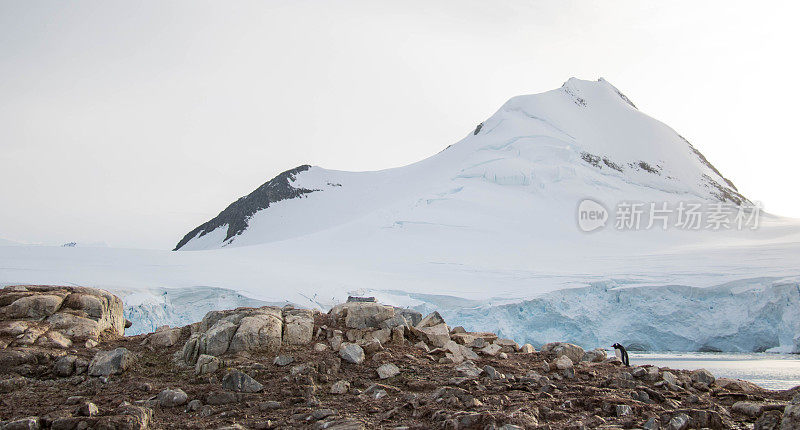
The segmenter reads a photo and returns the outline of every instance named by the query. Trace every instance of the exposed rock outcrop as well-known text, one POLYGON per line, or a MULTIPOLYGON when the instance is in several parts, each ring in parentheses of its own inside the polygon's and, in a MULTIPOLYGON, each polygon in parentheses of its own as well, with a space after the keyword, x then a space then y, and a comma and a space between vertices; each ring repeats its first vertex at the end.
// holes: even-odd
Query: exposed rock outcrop
POLYGON ((439 314, 419 315, 370 301, 356 301, 336 307, 328 314, 290 308, 244 308, 207 314, 203 321, 183 328, 164 328, 153 334, 101 339, 96 349, 80 345, 71 348, 11 347, 0 367, 0 391, 4 407, 0 411, 0 429, 35 428, 65 429, 226 428, 249 429, 276 428, 341 429, 391 428, 522 429, 638 428, 785 429, 798 428, 800 390, 768 391, 743 381, 715 377, 703 369, 692 372, 648 366, 627 367, 597 350, 585 352, 570 343, 550 343, 540 350, 486 333, 469 332, 457 326, 451 330, 439 314), (441 346, 434 345, 426 328, 447 327, 440 340, 441 346))
POLYGON ((119 298, 103 290, 85 287, 63 286, 10 286, 0 290, 0 349, 19 347, 40 346, 44 348, 68 348, 76 344, 88 341, 95 342, 100 340, 124 335, 126 321, 123 315, 123 303, 119 298))

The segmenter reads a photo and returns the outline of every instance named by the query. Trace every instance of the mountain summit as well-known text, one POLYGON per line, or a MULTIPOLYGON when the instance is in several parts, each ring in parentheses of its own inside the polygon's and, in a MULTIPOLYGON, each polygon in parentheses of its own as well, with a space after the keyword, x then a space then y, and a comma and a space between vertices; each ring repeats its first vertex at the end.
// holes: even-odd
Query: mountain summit
POLYGON ((549 235, 561 226, 573 230, 573 226, 541 216, 544 207, 572 207, 580 199, 589 197, 606 201, 677 201, 722 202, 738 205, 750 202, 694 146, 668 126, 640 112, 626 96, 604 79, 587 81, 571 78, 560 88, 539 94, 514 97, 464 138, 434 156, 405 167, 372 172, 344 172, 303 165, 282 173, 236 201, 215 217, 186 234, 174 250, 194 250, 255 244, 284 240, 356 223, 365 228, 399 228, 424 225, 446 230, 453 229, 479 231, 494 230, 500 225, 513 226, 523 233, 549 235))

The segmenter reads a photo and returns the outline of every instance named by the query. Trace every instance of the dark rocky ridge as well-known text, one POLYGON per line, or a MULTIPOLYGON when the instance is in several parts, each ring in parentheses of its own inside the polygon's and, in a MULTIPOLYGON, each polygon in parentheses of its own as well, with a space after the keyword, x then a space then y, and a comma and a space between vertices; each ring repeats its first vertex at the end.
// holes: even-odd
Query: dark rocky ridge
POLYGON ((293 187, 290 183, 298 173, 308 170, 311 166, 307 165, 302 165, 293 169, 285 171, 262 185, 246 196, 240 198, 232 203, 215 217, 191 231, 180 240, 173 251, 178 250, 195 237, 201 237, 224 225, 229 225, 224 242, 240 234, 247 228, 249 219, 252 215, 261 210, 269 207, 271 203, 301 197, 306 194, 320 190, 313 190, 293 187))

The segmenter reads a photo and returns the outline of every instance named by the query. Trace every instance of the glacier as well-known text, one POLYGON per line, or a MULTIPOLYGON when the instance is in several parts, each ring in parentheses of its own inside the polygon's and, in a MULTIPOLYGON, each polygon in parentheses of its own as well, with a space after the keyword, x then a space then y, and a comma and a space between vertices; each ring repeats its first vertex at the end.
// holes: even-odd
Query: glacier
POLYGON ((764 213, 757 230, 619 230, 610 225, 587 234, 578 228, 577 207, 586 198, 612 209, 619 201, 725 203, 734 206, 751 202, 691 144, 673 129, 641 112, 609 82, 571 79, 560 88, 545 93, 512 98, 464 138, 432 156, 411 165, 379 171, 349 172, 304 165, 280 174, 182 237, 175 251, 86 247, 0 246, 0 284, 70 284, 103 288, 122 296, 133 333, 149 331, 161 325, 182 325, 199 320, 207 310, 263 304, 293 305, 326 310, 349 295, 373 295, 386 303, 424 311, 439 310, 451 323, 471 328, 490 329, 521 342, 571 341, 590 348, 621 342, 639 349, 799 352, 797 291, 800 280, 800 221, 764 213))

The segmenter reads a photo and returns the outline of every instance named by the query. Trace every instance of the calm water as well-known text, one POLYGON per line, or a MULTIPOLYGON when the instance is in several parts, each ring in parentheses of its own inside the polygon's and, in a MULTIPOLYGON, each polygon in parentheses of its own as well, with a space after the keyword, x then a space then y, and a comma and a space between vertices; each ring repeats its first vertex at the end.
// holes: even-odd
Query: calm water
MULTIPOLYGON (((703 368, 708 370, 717 377, 740 379, 752 382, 765 388, 774 390, 791 388, 800 384, 800 355, 784 354, 752 353, 713 353, 681 352, 649 353, 629 352, 630 364, 649 364, 661 367, 692 370, 703 368)), ((610 350, 610 355, 613 356, 614 352, 610 350)))

